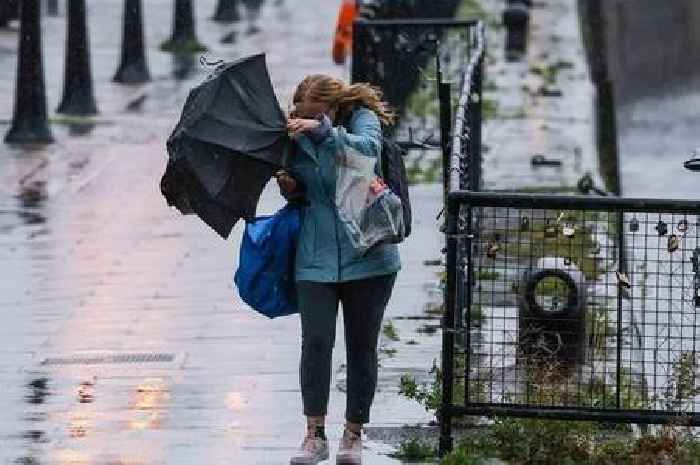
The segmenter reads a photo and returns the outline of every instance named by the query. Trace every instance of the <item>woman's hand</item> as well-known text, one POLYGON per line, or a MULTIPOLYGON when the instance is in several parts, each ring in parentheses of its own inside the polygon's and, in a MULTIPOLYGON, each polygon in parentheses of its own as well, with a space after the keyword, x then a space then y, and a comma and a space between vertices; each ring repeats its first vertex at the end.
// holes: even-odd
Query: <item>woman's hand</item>
POLYGON ((306 131, 311 130, 318 128, 321 123, 315 119, 296 118, 292 118, 288 120, 287 127, 289 131, 291 136, 295 136, 306 131))
POLYGON ((287 172, 283 170, 278 170, 274 175, 276 178, 279 186, 285 193, 290 194, 294 192, 297 188, 297 184, 296 180, 291 177, 287 172))

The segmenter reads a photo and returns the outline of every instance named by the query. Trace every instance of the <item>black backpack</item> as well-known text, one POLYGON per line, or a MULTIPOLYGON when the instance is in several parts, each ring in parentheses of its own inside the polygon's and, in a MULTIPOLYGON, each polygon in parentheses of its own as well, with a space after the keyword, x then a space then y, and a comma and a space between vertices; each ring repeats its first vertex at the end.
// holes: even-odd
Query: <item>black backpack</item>
POLYGON ((403 239, 409 236, 411 232, 412 215, 409 195, 407 174, 404 161, 406 155, 406 151, 396 143, 388 138, 382 137, 382 146, 380 159, 377 168, 378 174, 386 183, 395 195, 396 194, 400 199, 402 204, 405 234, 403 239))

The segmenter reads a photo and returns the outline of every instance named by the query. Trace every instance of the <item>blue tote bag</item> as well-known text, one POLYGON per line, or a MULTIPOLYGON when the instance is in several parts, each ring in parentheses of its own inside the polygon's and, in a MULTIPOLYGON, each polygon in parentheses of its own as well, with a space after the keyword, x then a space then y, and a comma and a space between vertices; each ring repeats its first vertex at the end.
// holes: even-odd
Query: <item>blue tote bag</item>
POLYGON ((234 282, 243 301, 256 311, 270 318, 298 313, 294 277, 294 260, 300 225, 299 209, 288 205, 273 215, 259 217, 252 221, 247 222, 240 250, 239 267, 234 276, 234 282))

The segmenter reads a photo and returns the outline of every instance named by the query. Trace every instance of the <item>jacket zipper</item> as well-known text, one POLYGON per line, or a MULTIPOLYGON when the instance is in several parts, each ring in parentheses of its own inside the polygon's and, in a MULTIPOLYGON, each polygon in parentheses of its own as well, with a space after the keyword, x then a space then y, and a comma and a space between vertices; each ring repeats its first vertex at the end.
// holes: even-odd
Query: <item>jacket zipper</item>
POLYGON ((338 222, 337 212, 335 207, 333 204, 334 218, 334 222, 336 239, 337 257, 337 264, 338 262, 337 271, 337 281, 340 282, 341 278, 341 252, 339 239, 338 222))

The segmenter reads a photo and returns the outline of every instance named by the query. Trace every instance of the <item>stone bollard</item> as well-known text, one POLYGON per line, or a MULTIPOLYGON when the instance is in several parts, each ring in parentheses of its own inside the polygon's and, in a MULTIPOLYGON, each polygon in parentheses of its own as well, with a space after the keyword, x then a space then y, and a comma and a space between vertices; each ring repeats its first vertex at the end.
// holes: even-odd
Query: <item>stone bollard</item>
POLYGON ((120 65, 113 78, 113 82, 134 84, 147 82, 151 80, 146 58, 143 29, 142 9, 141 0, 125 0, 124 6, 123 23, 122 48, 120 65))
POLYGON ((239 0, 218 0, 217 7, 214 15, 212 19, 215 21, 228 23, 235 22, 240 20, 239 5, 239 0))
POLYGON ((506 28, 506 57, 508 61, 516 61, 525 54, 527 46, 527 40, 530 14, 529 10, 530 6, 530 0, 506 0, 507 4, 502 16, 503 22, 506 28))
POLYGON ((3 0, 0 4, 0 28, 7 27, 9 21, 18 18, 19 8, 19 0, 3 0))
POLYGON ((247 19, 249 24, 246 30, 246 34, 251 35, 256 33, 260 31, 258 24, 259 19, 264 0, 242 0, 244 5, 246 9, 246 13, 247 19))
POLYGON ((173 30, 171 38, 160 46, 161 50, 181 53, 205 51, 206 47, 199 42, 196 36, 195 27, 195 18, 192 0, 175 0, 173 23, 173 30))
POLYGON ((59 16, 59 9, 58 0, 48 0, 47 3, 47 14, 50 16, 59 16))
POLYGON ((93 115, 98 113, 93 90, 93 85, 90 62, 89 39, 88 35, 85 0, 67 0, 67 31, 65 65, 63 97, 56 111, 60 113, 72 115, 93 115))
POLYGON ((10 129, 5 136, 5 142, 15 144, 47 144, 53 142, 53 137, 48 123, 41 43, 40 0, 23 0, 20 15, 20 27, 15 101, 13 117, 10 129))

